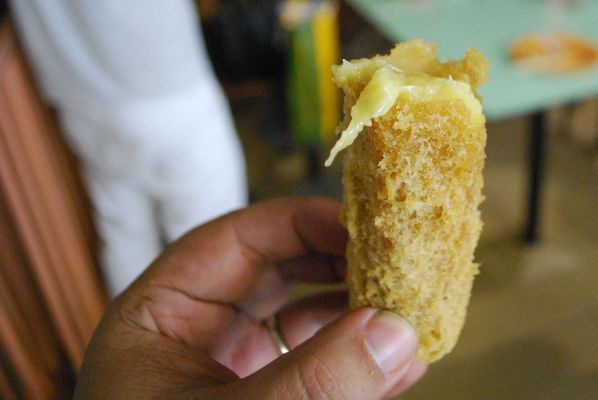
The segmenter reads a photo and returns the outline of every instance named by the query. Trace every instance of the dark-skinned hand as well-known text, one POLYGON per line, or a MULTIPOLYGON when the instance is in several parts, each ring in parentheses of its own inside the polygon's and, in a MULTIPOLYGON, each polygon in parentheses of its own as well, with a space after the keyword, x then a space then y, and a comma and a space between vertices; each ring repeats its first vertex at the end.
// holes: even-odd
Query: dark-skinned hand
POLYGON ((427 365, 414 361, 417 339, 412 327, 396 314, 371 308, 348 311, 346 292, 319 294, 287 305, 292 285, 295 281, 328 282, 342 281, 344 275, 346 232, 338 221, 339 203, 324 198, 304 198, 269 201, 235 212, 197 228, 173 244, 152 264, 150 268, 110 306, 88 348, 74 399, 219 399, 349 399, 362 400, 387 398, 401 393, 424 374, 427 365), (291 350, 283 356, 264 323, 265 319, 277 314, 280 334, 291 350))

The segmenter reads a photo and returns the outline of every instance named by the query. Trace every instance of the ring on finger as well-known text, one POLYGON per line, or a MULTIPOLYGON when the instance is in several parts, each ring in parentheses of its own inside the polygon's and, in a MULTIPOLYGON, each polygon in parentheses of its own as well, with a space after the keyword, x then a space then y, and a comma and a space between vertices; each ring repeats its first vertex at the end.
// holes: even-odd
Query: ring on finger
POLYGON ((289 352, 289 348, 282 338, 278 326, 278 320, 277 315, 273 315, 265 321, 265 325, 274 341, 279 349, 281 355, 289 352))

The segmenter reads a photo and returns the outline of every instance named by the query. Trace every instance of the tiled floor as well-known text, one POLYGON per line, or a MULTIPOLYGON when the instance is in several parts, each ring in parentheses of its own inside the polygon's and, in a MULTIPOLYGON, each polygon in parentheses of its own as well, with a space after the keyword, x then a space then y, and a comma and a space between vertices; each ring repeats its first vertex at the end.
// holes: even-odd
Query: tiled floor
MULTIPOLYGON (((534 245, 526 245, 519 240, 524 219, 527 182, 527 120, 521 119, 489 125, 485 192, 487 199, 482 207, 485 227, 477 253, 482 269, 476 282, 466 325, 456 349, 449 355, 431 367, 426 378, 401 398, 434 400, 439 399, 598 399, 598 171, 594 146, 582 145, 564 132, 570 124, 558 119, 563 113, 553 112, 552 132, 549 137, 542 212, 541 241, 534 245)), ((323 194, 340 197, 340 170, 327 171, 317 179, 309 179, 306 172, 306 158, 299 152, 278 152, 259 134, 262 110, 258 102, 233 107, 246 150, 253 197, 257 199, 293 194, 323 194)), ((598 121, 596 106, 591 117, 598 121)))

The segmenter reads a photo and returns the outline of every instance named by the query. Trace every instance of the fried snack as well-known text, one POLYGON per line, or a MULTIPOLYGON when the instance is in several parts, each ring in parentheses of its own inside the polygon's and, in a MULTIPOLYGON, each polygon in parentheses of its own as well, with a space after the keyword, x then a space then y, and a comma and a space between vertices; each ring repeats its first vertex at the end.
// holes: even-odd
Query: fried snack
POLYGON ((350 233, 347 252, 350 304, 352 308, 372 306, 395 311, 411 322, 418 332, 420 345, 416 358, 429 362, 435 361, 453 349, 463 326, 474 276, 478 273, 478 265, 473 260, 482 225, 478 207, 482 200, 484 152, 486 140, 485 120, 475 89, 486 80, 488 63, 480 52, 472 48, 463 60, 440 63, 436 56, 434 45, 423 41, 409 41, 397 45, 389 55, 344 62, 333 68, 335 82, 344 92, 344 129, 325 165, 330 165, 337 153, 347 147, 343 170, 344 201, 340 219, 350 233))

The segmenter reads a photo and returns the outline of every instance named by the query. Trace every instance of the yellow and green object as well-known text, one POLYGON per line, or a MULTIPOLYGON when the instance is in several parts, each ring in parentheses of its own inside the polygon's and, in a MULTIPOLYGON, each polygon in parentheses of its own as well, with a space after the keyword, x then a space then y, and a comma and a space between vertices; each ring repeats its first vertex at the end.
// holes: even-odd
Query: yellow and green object
POLYGON ((331 65, 339 63, 338 18, 338 5, 331 1, 289 0, 284 3, 281 15, 281 22, 287 33, 289 48, 288 96, 291 132, 295 142, 301 145, 317 145, 327 144, 333 141, 340 113, 339 93, 332 80, 331 65))

